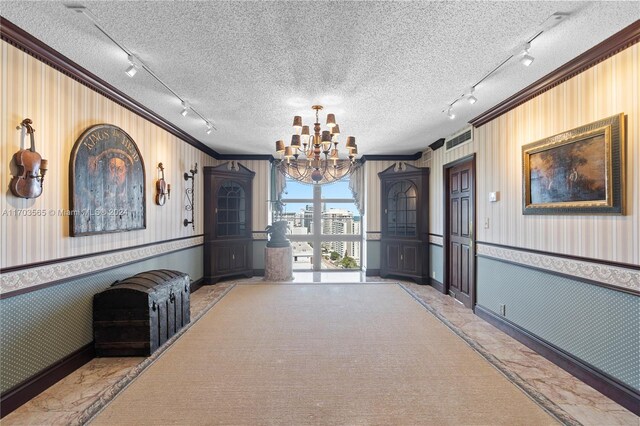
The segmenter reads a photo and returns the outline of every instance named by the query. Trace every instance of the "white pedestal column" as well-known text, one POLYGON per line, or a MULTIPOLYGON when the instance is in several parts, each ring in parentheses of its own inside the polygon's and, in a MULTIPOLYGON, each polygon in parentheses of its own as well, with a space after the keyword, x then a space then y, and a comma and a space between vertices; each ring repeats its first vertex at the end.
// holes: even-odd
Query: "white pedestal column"
POLYGON ((293 280, 292 269, 293 263, 292 246, 279 248, 271 247, 265 247, 265 270, 264 281, 270 281, 274 282, 281 281, 289 281, 293 280))

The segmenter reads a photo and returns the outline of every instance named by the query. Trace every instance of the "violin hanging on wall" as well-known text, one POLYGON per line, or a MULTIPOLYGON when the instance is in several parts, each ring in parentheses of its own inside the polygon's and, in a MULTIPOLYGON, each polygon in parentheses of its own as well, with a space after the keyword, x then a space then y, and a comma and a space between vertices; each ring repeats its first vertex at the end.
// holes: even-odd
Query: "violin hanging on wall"
MULTIPOLYGON (((47 160, 42 159, 39 153, 36 152, 35 147, 34 130, 32 126, 32 120, 26 117, 21 123, 19 128, 23 126, 30 138, 30 149, 21 149, 13 155, 13 159, 18 170, 17 174, 13 176, 9 184, 10 191, 17 197, 24 198, 36 198, 41 196, 44 177, 47 171, 48 164, 47 160)), ((23 130, 22 137, 21 146, 24 146, 24 139, 25 133, 23 130)))
POLYGON ((166 184, 164 173, 164 168, 162 163, 158 163, 158 168, 161 172, 161 177, 157 180, 156 185, 156 189, 157 193, 156 194, 155 201, 157 205, 162 206, 165 204, 167 198, 170 198, 170 184, 166 184))

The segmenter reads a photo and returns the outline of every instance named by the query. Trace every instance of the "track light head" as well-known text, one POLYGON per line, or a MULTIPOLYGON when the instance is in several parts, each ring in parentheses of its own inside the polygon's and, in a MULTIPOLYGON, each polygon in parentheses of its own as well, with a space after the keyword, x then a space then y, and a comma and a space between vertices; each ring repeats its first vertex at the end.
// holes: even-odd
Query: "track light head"
POLYGON ((527 43, 524 48, 523 53, 523 55, 520 61, 523 65, 527 67, 531 65, 535 58, 531 55, 529 54, 530 44, 531 43, 527 43))
POLYGON ((475 86, 470 86, 466 91, 464 96, 462 97, 466 97, 467 100, 469 104, 473 105, 474 104, 477 102, 477 98, 474 95, 475 90, 475 86))
POLYGON ((137 67, 136 69, 135 65, 132 64, 127 68, 126 73, 129 77, 133 78, 137 72, 137 67))
POLYGON ((453 112, 451 107, 449 107, 448 111, 447 109, 447 114, 448 118, 452 120, 455 119, 455 114, 453 112))
POLYGON ((75 12, 86 18, 100 31, 119 48, 122 54, 126 55, 129 63, 125 70, 128 77, 133 78, 141 68, 146 71, 145 75, 153 78, 179 101, 183 104, 180 114, 186 117, 190 110, 194 115, 200 117, 204 122, 207 127, 206 131, 208 135, 212 130, 218 130, 208 120, 205 116, 201 114, 198 110, 189 106, 177 92, 167 85, 164 81, 160 79, 148 65, 139 58, 129 49, 120 42, 104 28, 97 17, 85 6, 76 3, 72 4, 63 4, 67 9, 75 12))
POLYGON ((527 53, 525 53, 521 59, 520 62, 525 66, 530 66, 534 60, 534 57, 530 55, 527 53))
POLYGON ((125 71, 128 76, 132 78, 134 77, 137 72, 137 66, 135 58, 133 55, 128 55, 129 66, 125 71))

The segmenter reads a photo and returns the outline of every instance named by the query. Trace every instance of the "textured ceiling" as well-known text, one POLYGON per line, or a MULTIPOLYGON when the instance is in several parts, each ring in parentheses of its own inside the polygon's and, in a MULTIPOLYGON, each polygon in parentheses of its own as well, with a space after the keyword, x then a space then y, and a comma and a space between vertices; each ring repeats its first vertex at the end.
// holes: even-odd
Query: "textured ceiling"
POLYGON ((192 114, 181 117, 179 101, 142 70, 132 80, 123 73, 128 64, 126 55, 83 16, 68 9, 60 2, 1 2, 0 14, 222 154, 272 154, 275 140, 289 136, 293 115, 303 115, 306 124, 312 123, 311 104, 322 103, 328 112, 335 113, 343 135, 356 135, 360 154, 415 153, 439 138, 461 129, 466 122, 640 18, 638 2, 203 2, 80 2, 94 14, 106 31, 142 59, 161 78, 215 125, 217 130, 207 136, 203 122, 192 114), (534 40, 530 52, 536 59, 527 69, 514 58, 476 88, 477 103, 458 102, 455 106, 456 118, 450 121, 443 112, 450 103, 540 31, 545 20, 555 12, 569 13, 569 17, 534 40))

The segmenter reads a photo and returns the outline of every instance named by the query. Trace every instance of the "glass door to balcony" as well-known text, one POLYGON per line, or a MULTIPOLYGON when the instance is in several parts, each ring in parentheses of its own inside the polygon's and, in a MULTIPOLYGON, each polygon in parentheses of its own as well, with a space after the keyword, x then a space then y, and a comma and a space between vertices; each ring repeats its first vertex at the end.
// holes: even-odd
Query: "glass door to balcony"
POLYGON ((361 270, 362 221, 355 204, 347 179, 332 184, 320 185, 306 185, 287 178, 287 188, 282 200, 285 205, 283 211, 277 220, 287 220, 289 227, 288 237, 292 242, 294 261, 293 270, 361 270))

